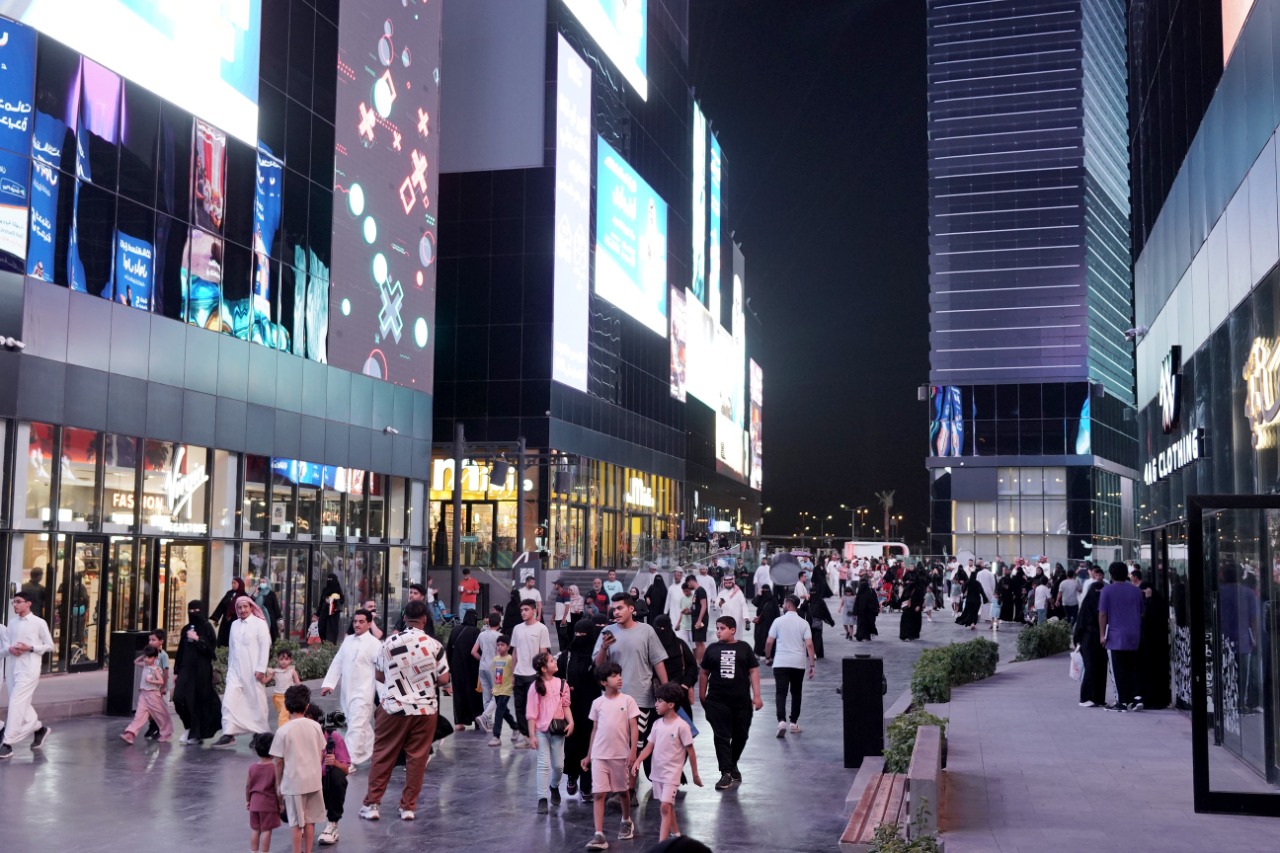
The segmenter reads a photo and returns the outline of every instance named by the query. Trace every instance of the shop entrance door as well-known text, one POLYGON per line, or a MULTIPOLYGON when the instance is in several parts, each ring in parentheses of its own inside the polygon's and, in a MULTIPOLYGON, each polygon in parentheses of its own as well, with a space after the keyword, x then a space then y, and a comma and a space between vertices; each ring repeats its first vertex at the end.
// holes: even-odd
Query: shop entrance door
POLYGON ((110 613, 107 604, 106 590, 109 584, 105 575, 108 546, 106 537, 68 536, 63 551, 62 579, 59 585, 56 603, 60 626, 56 642, 60 659, 66 663, 65 669, 69 672, 83 671, 101 668, 104 660, 105 640, 110 630, 106 626, 110 613))
POLYGON ((150 569, 149 552, 150 540, 138 540, 125 536, 110 537, 108 566, 111 587, 110 616, 109 622, 111 631, 136 631, 149 630, 153 626, 154 590, 150 569))
POLYGON ((464 521, 462 541, 462 558, 461 565, 475 567, 490 568, 494 566, 494 544, 496 504, 492 502, 469 502, 464 505, 464 521))
POLYGON ((165 539, 159 541, 157 549, 158 559, 157 585, 162 609, 158 619, 168 635, 167 645, 170 652, 176 652, 180 631, 187 621, 187 605, 192 600, 204 600, 207 618, 210 608, 218 602, 208 602, 207 582, 209 547, 206 543, 165 539))
POLYGON ((1280 742, 1280 681, 1277 677, 1280 641, 1276 623, 1280 592, 1273 567, 1280 556, 1280 496, 1188 496, 1190 568, 1188 573, 1191 626, 1193 761, 1196 810, 1280 815, 1280 766, 1276 765, 1280 742))

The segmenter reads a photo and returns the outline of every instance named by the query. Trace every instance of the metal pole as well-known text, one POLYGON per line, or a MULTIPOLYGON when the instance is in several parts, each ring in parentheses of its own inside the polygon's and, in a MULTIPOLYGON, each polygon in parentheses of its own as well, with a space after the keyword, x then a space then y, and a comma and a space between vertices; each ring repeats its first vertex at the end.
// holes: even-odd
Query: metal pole
POLYGON ((464 429, 462 422, 456 422, 455 427, 454 450, 453 503, 451 592, 450 599, 452 612, 457 614, 460 602, 459 589, 461 582, 461 555, 460 551, 462 531, 462 490, 463 460, 465 444, 464 429))
MULTIPOLYGON (((522 436, 517 439, 517 453, 516 510, 517 514, 516 523, 516 544, 513 562, 521 558, 529 551, 525 544, 524 495, 523 486, 526 450, 526 439, 522 436)), ((542 589, 542 568, 538 566, 534 569, 537 588, 542 589)))

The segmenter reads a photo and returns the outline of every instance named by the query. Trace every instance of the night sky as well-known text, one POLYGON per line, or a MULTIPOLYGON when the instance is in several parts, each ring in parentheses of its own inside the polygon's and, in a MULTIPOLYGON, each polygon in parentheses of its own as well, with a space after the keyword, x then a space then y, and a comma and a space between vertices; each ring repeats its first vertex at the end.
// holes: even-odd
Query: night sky
POLYGON ((927 405, 917 401, 917 388, 928 381, 928 248, 926 177, 925 4, 919 0, 690 0, 690 79, 725 153, 725 215, 745 253, 745 289, 760 325, 749 319, 749 350, 764 369, 764 492, 766 536, 796 532, 802 511, 835 518, 826 527, 847 538, 851 516, 838 505, 871 505, 876 525, 884 522, 875 492, 896 489, 894 513, 903 513, 903 534, 910 543, 923 542, 927 519, 927 405))

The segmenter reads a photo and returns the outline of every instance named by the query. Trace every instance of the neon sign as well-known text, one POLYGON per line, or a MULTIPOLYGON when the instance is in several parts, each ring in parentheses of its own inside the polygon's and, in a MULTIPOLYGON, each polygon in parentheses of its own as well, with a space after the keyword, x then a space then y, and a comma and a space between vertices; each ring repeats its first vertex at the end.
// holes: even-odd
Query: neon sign
POLYGON ((1250 425, 1253 446, 1260 449, 1272 447, 1276 444, 1275 427, 1280 418, 1280 394, 1277 389, 1280 378, 1280 340, 1258 337, 1254 341, 1243 370, 1243 378, 1246 382, 1245 413, 1250 425))

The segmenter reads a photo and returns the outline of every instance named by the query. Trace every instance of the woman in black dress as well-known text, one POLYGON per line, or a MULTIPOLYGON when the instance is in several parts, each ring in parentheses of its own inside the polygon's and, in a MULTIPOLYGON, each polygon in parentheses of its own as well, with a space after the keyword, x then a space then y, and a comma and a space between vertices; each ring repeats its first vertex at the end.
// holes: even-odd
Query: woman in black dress
POLYGON ((212 627, 205 616, 203 601, 193 600, 188 605, 188 622, 182 629, 174 663, 175 683, 173 698, 175 708, 186 730, 181 740, 183 744, 199 744, 202 740, 213 736, 221 726, 221 704, 213 684, 213 666, 215 657, 216 637, 212 627))
POLYGON ((909 641, 919 639, 922 627, 923 609, 927 580, 922 570, 918 568, 915 571, 908 573, 904 581, 904 590, 902 598, 902 614, 900 622, 900 640, 909 641))
POLYGON ((644 595, 644 600, 647 606, 647 610, 651 617, 650 622, 658 616, 665 613, 668 591, 665 581, 660 574, 656 574, 644 595))
POLYGON ((754 598, 753 603, 756 609, 754 633, 754 650, 757 656, 761 658, 765 657, 765 649, 769 631, 773 623, 780 615, 778 603, 774 596, 770 585, 764 583, 759 594, 754 598))
POLYGON ((965 583, 963 590, 964 603, 960 616, 956 619, 956 624, 974 630, 980 618, 980 607, 989 600, 975 572, 965 583))
POLYGON ((477 720, 483 712, 481 693, 477 692, 479 661, 470 654, 479 636, 476 610, 468 610, 463 618, 462 625, 451 631, 446 650, 449 663, 452 689, 455 731, 462 731, 477 720))
POLYGON ((1147 598, 1141 621, 1140 650, 1142 665, 1141 699, 1145 708, 1149 710, 1166 709, 1172 702, 1169 645, 1169 609, 1166 599, 1150 581, 1144 581, 1140 586, 1147 598))
POLYGON ((218 647, 226 647, 229 643, 230 629, 232 624, 238 617, 235 611, 234 603, 237 598, 247 594, 244 580, 235 576, 232 580, 232 587, 222 598, 219 603, 208 615, 208 621, 218 624, 217 643, 218 647))
POLYGON ((593 732, 593 723, 589 717, 592 704, 602 691, 596 678, 592 651, 600 631, 590 617, 581 617, 570 626, 571 637, 566 650, 561 652, 557 660, 561 677, 565 679, 571 690, 571 710, 575 723, 573 733, 566 738, 564 748, 564 774, 567 780, 567 791, 571 796, 580 790, 584 798, 589 799, 592 793, 591 773, 582 771, 581 762, 588 754, 593 732))
POLYGON ((876 617, 879 612, 879 604, 876 594, 871 588, 869 580, 864 577, 860 582, 854 605, 854 611, 857 622, 855 633, 855 639, 859 641, 869 641, 873 635, 878 635, 876 628, 876 617))
POLYGON ((337 575, 331 571, 328 575, 317 606, 317 613, 319 624, 319 633, 322 641, 337 644, 340 638, 342 604, 345 599, 337 575))

